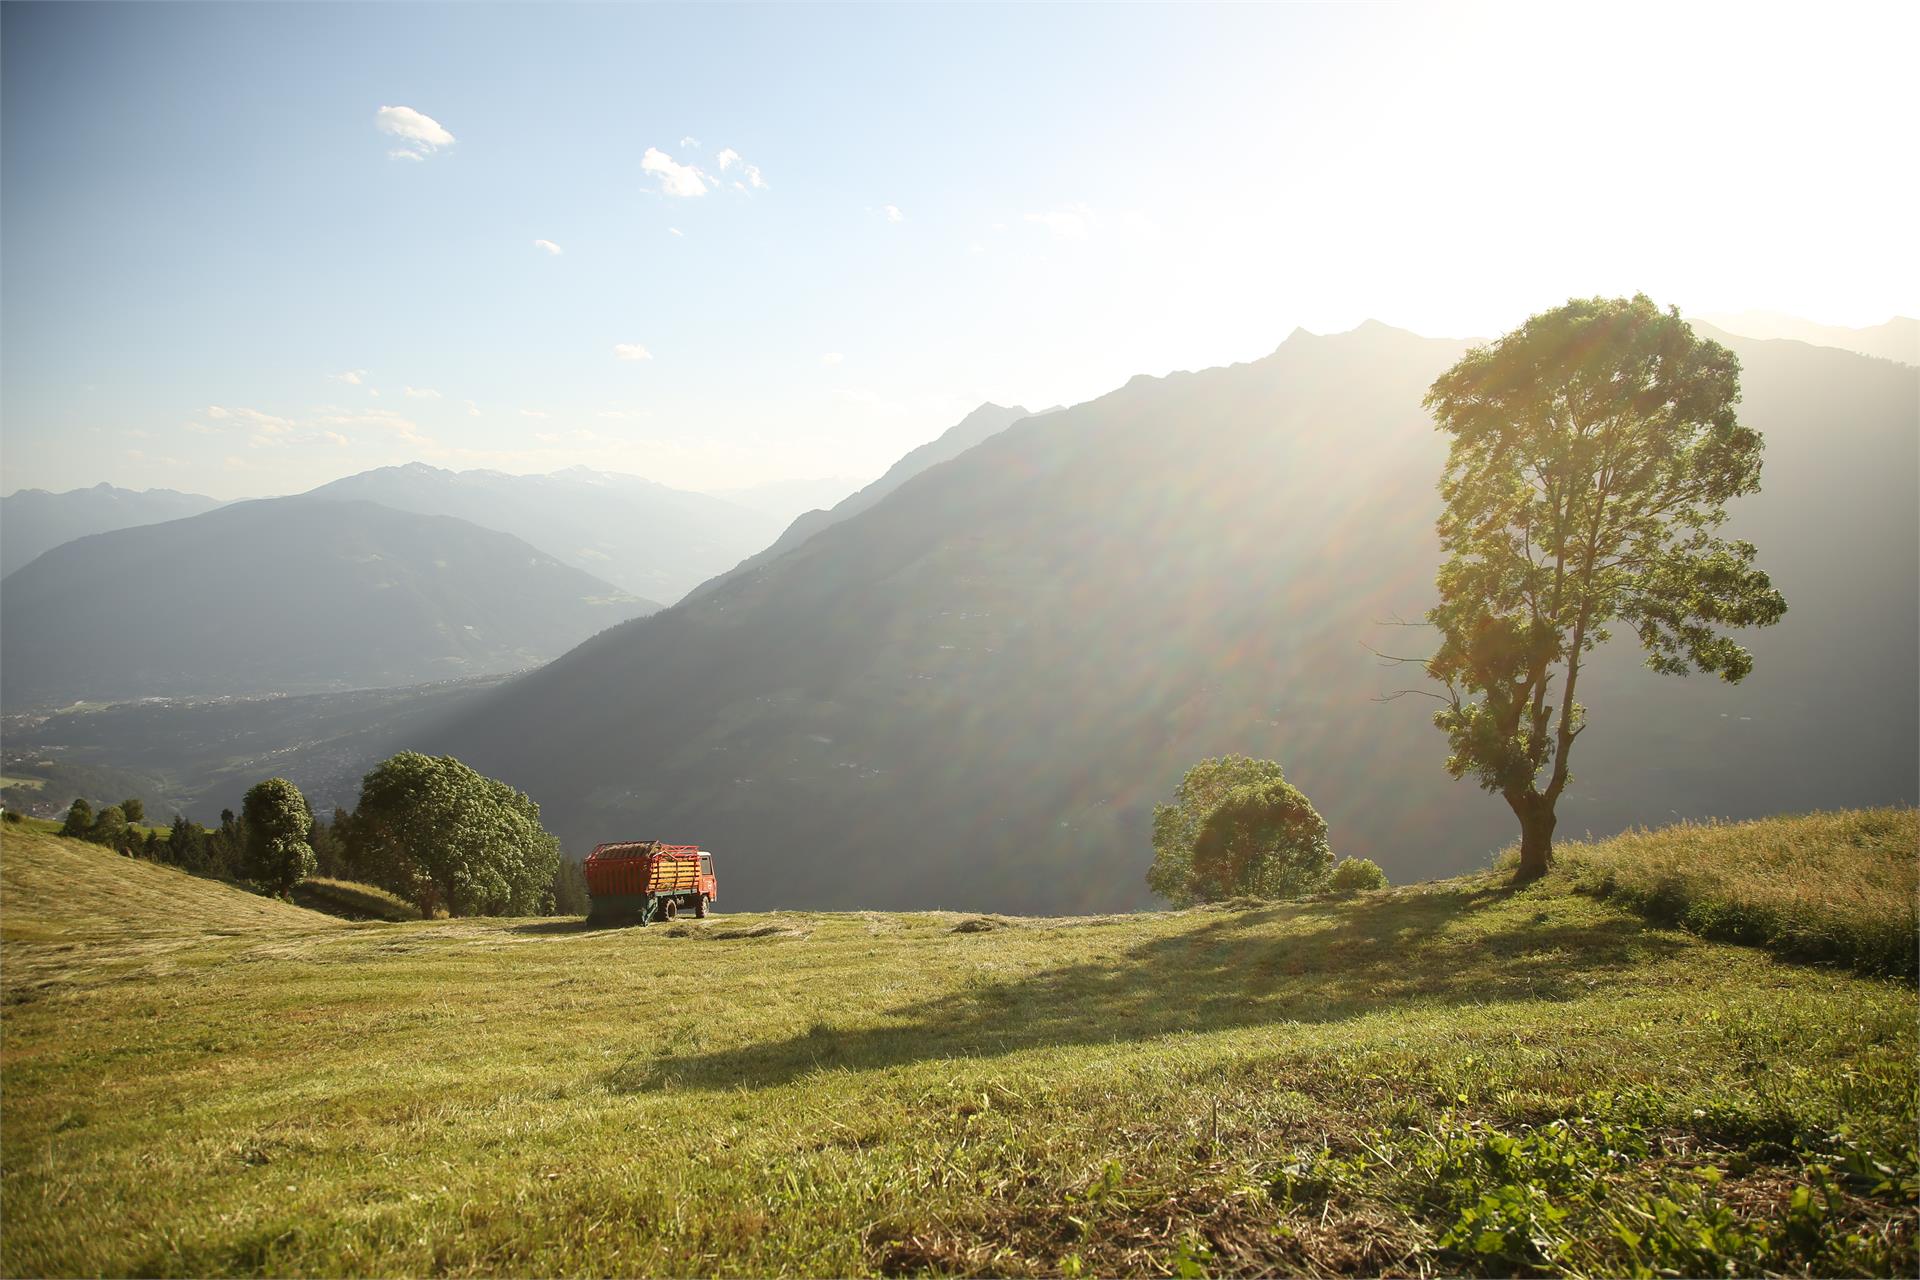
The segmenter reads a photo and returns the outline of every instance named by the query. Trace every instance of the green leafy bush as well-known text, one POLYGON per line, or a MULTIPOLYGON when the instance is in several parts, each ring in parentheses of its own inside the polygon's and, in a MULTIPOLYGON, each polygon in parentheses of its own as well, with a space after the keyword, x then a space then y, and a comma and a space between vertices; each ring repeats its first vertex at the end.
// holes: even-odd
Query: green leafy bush
POLYGON ((388 759, 363 779, 359 805, 346 827, 347 861, 361 876, 417 904, 427 919, 443 908, 451 915, 529 915, 550 913, 559 858, 557 839, 540 826, 538 805, 501 781, 485 778, 457 759, 405 752, 388 759))
POLYGON ((1203 760, 1189 769, 1176 790, 1173 803, 1156 806, 1153 831, 1154 861, 1147 874, 1149 888, 1178 906, 1242 896, 1276 898, 1297 896, 1321 886, 1332 863, 1324 821, 1303 794, 1286 782, 1278 763, 1238 755, 1203 760))
POLYGON ((1388 884, 1387 877, 1380 867, 1370 859, 1348 857, 1340 860, 1335 866, 1328 879, 1328 891, 1340 896, 1348 896, 1361 892, 1385 888, 1388 884))
POLYGON ((1278 763, 1236 755, 1201 760, 1187 771, 1176 788, 1173 802, 1156 806, 1153 817, 1154 858, 1146 877, 1150 889, 1176 906, 1187 906, 1206 898, 1202 888, 1193 882, 1193 849, 1202 824, 1228 794, 1240 787, 1283 778, 1278 763))

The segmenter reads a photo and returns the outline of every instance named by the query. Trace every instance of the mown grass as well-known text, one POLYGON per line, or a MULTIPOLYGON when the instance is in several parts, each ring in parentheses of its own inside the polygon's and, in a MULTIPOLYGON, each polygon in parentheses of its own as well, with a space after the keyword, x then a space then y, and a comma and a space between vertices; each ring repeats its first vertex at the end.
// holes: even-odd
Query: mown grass
POLYGON ((381 920, 394 922, 421 919, 418 907, 384 889, 363 883, 326 877, 312 877, 295 887, 292 897, 296 904, 317 911, 353 920, 381 920))
POLYGON ((1663 924, 1676 924, 1705 937, 1768 947, 1791 957, 1844 964, 1869 973, 1915 976, 1920 935, 1920 817, 1913 808, 1884 808, 1771 818, 1756 821, 1688 823, 1589 843, 1563 843, 1557 847, 1558 875, 1574 889, 1623 901, 1663 924))
MULTIPOLYGON (((77 857, 158 873, 88 846, 54 849, 5 835, 4 1038, 0 1045, 0 1270, 8 1274, 1178 1274, 1418 1272, 1912 1274, 1915 1264, 1917 994, 1912 987, 1700 938, 1551 881, 1515 893, 1490 876, 1382 891, 1357 900, 1078 919, 795 913, 602 931, 559 920, 346 924, 233 893, 282 914, 236 926, 210 901, 198 943, 106 981, 66 946, 73 914, 54 902, 77 857)), ((138 907, 101 914, 92 946, 127 934, 138 907)), ((125 882, 136 904, 157 884, 125 882)))

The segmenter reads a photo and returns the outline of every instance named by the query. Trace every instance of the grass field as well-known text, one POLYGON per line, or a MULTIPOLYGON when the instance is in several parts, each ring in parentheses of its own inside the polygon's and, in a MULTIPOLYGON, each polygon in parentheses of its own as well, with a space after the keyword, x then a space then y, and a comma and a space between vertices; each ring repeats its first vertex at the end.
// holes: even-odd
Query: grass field
POLYGON ((1765 946, 1793 958, 1840 962, 1869 973, 1914 975, 1920 926, 1920 828, 1913 810, 1892 808, 1815 814, 1738 823, 1687 823, 1651 832, 1639 831, 1604 841, 1562 845, 1559 874, 1573 887, 1628 903, 1662 923, 1677 923, 1706 937, 1765 946))
MULTIPOLYGON (((1577 865, 1518 893, 1492 875, 1381 891, 1344 902, 1230 906, 1111 918, 1009 919, 938 914, 773 914, 600 932, 565 921, 343 922, 44 835, 7 830, 0 851, 4 1040, 0 1047, 0 1270, 8 1274, 1168 1274, 1425 1272, 1911 1274, 1916 1270, 1916 996, 1911 969, 1894 979, 1806 963, 1655 923, 1620 889, 1658 850, 1616 856, 1610 896, 1577 865)), ((1829 880, 1857 862, 1818 815, 1801 834, 1829 880)))

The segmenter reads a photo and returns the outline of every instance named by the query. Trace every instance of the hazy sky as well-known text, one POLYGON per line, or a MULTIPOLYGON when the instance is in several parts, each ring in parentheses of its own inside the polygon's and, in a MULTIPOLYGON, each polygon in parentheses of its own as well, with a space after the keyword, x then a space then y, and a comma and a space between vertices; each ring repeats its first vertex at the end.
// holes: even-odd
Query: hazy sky
POLYGON ((1374 317, 1431 334, 1492 334, 1572 295, 1643 290, 1693 313, 1771 308, 1854 326, 1916 312, 1913 8, 1647 6, 676 7, 5 5, 0 489, 113 483, 234 495, 285 492, 396 460, 536 472, 581 463, 696 488, 879 470, 984 399, 1040 407, 1094 396, 1136 375, 1264 355, 1296 325, 1328 332, 1374 317))

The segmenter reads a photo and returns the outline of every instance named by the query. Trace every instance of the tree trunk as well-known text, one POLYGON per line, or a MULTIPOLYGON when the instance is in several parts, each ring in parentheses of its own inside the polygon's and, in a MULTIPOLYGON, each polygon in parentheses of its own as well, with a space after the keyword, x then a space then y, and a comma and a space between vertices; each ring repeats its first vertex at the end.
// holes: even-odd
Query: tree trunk
POLYGON ((1519 863, 1513 880, 1516 885, 1529 883, 1545 875, 1552 863, 1552 840, 1557 820, 1552 802, 1536 793, 1508 798, 1509 803, 1519 820, 1522 834, 1519 863))

